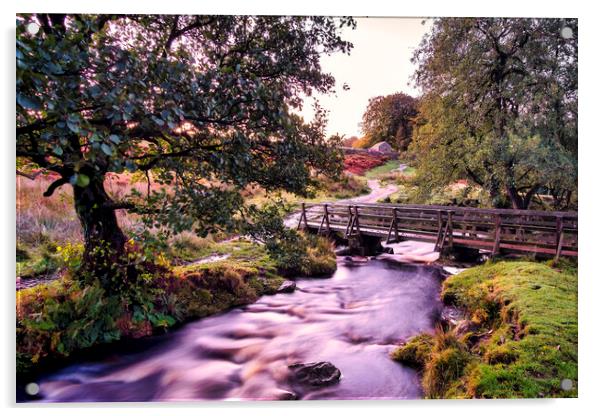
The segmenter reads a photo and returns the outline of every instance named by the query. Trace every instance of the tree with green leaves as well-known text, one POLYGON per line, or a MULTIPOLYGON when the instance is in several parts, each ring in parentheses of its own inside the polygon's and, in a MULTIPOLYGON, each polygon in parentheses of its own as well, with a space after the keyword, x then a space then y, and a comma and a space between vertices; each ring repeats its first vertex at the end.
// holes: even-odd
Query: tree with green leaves
POLYGON ((409 95, 400 92, 391 95, 374 97, 369 100, 369 103, 363 115, 361 126, 363 132, 366 138, 365 145, 369 147, 379 142, 384 141, 388 142, 397 150, 404 151, 407 149, 412 137, 413 120, 417 113, 417 100, 409 95))
POLYGON ((116 279, 132 273, 122 267, 126 238, 118 225, 116 210, 126 210, 141 215, 147 227, 165 227, 176 232, 189 229, 203 235, 218 230, 234 230, 245 219, 245 207, 239 191, 250 183, 270 190, 284 190, 304 195, 316 174, 334 175, 341 169, 341 156, 334 143, 325 139, 323 110, 309 124, 294 112, 302 105, 303 96, 333 91, 334 77, 322 71, 319 58, 322 54, 349 53, 352 45, 339 37, 342 26, 356 26, 352 18, 251 16, 103 15, 21 14, 17 19, 17 74, 16 150, 19 164, 59 175, 43 195, 50 196, 59 186, 72 186, 76 212, 82 225, 85 242, 84 264, 108 289, 116 279), (108 173, 141 172, 149 182, 147 195, 133 194, 122 200, 113 200, 103 185, 108 173), (151 181, 164 186, 150 187, 151 181))
POLYGON ((540 188, 548 188, 568 199, 559 205, 568 206, 577 183, 577 19, 446 18, 435 19, 432 30, 423 40, 413 59, 418 68, 414 76, 416 84, 423 92, 419 109, 420 113, 411 148, 418 161, 418 181, 423 191, 444 187, 454 180, 467 179, 480 186, 489 193, 493 205, 527 209, 540 188))

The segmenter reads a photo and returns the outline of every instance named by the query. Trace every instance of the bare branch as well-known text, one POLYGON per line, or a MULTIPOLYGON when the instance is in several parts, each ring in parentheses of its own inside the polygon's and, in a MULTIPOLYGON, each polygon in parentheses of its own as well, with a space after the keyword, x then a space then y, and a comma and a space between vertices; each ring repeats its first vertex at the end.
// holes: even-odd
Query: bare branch
POLYGON ((16 172, 17 175, 25 177, 31 180, 33 180, 43 172, 40 170, 32 174, 29 174, 25 172, 23 172, 17 169, 16 172))
POLYGON ((43 196, 45 197, 49 197, 53 195, 54 191, 63 185, 69 183, 69 180, 66 178, 61 178, 51 183, 47 190, 44 192, 43 196))

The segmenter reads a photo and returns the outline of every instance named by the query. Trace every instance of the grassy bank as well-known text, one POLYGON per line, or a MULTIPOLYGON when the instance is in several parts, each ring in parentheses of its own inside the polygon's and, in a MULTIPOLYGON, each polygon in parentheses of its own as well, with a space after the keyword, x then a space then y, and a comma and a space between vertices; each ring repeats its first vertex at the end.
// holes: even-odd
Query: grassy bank
MULTIPOLYGON (((320 178, 319 186, 311 190, 311 195, 304 197, 290 193, 285 192, 279 193, 280 198, 293 209, 299 208, 301 202, 318 203, 326 202, 341 199, 347 199, 369 193, 370 189, 365 178, 345 172, 338 178, 334 179, 323 177, 320 178)), ((252 190, 244 195, 248 204, 254 204, 260 206, 268 202, 273 195, 269 195, 261 190, 252 190)))
POLYGON ((569 264, 557 269, 548 264, 523 261, 499 261, 469 269, 444 281, 441 295, 444 301, 463 310, 469 318, 450 328, 440 328, 433 334, 422 334, 410 340, 392 353, 392 358, 420 369, 425 396, 431 398, 510 398, 577 397, 577 270, 569 264), (561 387, 562 380, 572 380, 572 388, 566 390, 561 387))
MULTIPOLYGON (((116 341, 143 337, 164 331, 181 323, 220 312, 236 306, 252 303, 262 294, 274 294, 283 281, 281 266, 268 252, 264 246, 244 240, 207 244, 196 253, 207 255, 219 254, 225 256, 221 260, 210 262, 194 262, 176 265, 166 256, 159 256, 151 263, 144 264, 145 272, 127 290, 110 296, 97 284, 82 286, 74 276, 73 270, 65 269, 60 278, 52 282, 17 292, 17 371, 19 378, 38 371, 51 362, 66 362, 69 356, 95 346, 116 341)), ((337 268, 332 244, 327 240, 310 236, 301 236, 300 244, 305 248, 304 259, 298 270, 286 270, 286 274, 307 275, 331 273, 337 268)), ((188 247, 184 252, 191 253, 195 247, 189 247, 190 242, 180 242, 188 247)))
POLYGON ((389 160, 384 164, 371 169, 365 172, 364 176, 369 179, 378 179, 394 171, 399 169, 400 165, 399 160, 389 160))

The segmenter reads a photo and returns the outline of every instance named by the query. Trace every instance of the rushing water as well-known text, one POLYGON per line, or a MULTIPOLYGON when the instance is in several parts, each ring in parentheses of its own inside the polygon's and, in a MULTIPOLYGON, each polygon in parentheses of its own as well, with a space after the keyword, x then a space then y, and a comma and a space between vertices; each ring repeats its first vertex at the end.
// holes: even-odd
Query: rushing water
POLYGON ((295 293, 262 297, 258 302, 189 324, 160 338, 154 346, 135 353, 116 355, 100 361, 74 364, 39 380, 40 396, 46 401, 128 401, 281 399, 295 397, 301 399, 409 399, 421 397, 420 382, 415 371, 391 360, 388 355, 398 342, 422 331, 431 330, 441 311, 439 299, 440 279, 438 269, 429 266, 400 264, 386 259, 339 259, 339 268, 330 279, 298 279, 295 293), (330 361, 343 373, 340 382, 333 386, 301 391, 290 385, 288 365, 298 362, 330 361))

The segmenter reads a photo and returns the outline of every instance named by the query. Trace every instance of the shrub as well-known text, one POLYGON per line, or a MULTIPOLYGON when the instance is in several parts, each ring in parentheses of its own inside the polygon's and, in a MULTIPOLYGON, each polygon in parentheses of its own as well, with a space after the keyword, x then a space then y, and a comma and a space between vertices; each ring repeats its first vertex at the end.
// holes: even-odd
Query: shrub
POLYGON ((377 154, 372 154, 368 153, 364 154, 350 154, 345 156, 344 163, 344 167, 347 171, 357 175, 363 175, 367 171, 378 166, 385 164, 389 159, 385 156, 377 154))
MULTIPOLYGON (((110 342, 119 338, 120 334, 115 324, 121 312, 121 301, 115 296, 107 298, 103 289, 97 284, 82 288, 75 282, 63 279, 47 285, 42 285, 20 291, 17 296, 17 327, 16 331, 18 354, 20 360, 28 360, 34 364, 46 356, 57 354, 63 356, 67 356, 74 351, 100 343, 110 342)), ((21 367, 28 367, 21 362, 21 367)))
POLYGON ((270 240, 266 243, 266 247, 271 257, 274 261, 279 272, 287 276, 297 275, 302 276, 324 275, 336 271, 336 257, 332 243, 326 238, 298 232, 293 230, 287 229, 276 238, 270 240))

